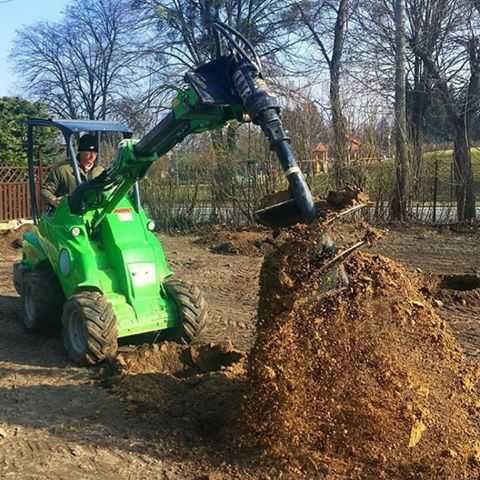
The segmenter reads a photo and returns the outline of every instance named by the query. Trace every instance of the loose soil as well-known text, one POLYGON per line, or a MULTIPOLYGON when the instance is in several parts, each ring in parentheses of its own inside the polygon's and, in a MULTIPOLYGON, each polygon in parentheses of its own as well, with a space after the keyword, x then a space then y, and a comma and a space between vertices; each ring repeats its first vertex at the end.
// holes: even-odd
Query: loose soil
POLYGON ((272 236, 270 231, 262 229, 256 230, 248 230, 242 229, 232 230, 219 226, 208 230, 200 234, 195 243, 205 246, 212 252, 221 254, 232 255, 257 256, 260 257, 272 250, 273 246, 272 236))
POLYGON ((412 274, 399 264, 381 256, 362 253, 355 255, 345 265, 351 284, 325 296, 325 274, 316 243, 319 235, 315 228, 297 228, 289 233, 288 238, 267 258, 262 266, 256 340, 249 361, 247 399, 242 424, 247 430, 247 441, 283 460, 290 472, 298 476, 324 475, 328 478, 474 478, 479 474, 479 430, 475 415, 479 400, 477 385, 480 377, 474 364, 469 364, 455 338, 422 292, 432 293, 423 276, 412 274))
MULTIPOLYGON (((0 238, 0 329, 0 477, 24 479, 100 478, 105 479, 222 479, 313 478, 379 478, 382 471, 387 478, 470 478, 477 461, 475 445, 463 440, 467 432, 470 439, 478 438, 470 413, 478 411, 478 407, 467 409, 476 381, 457 361, 465 353, 475 363, 480 343, 478 323, 480 312, 479 290, 457 290, 442 282, 440 275, 476 275, 480 268, 480 236, 415 227, 389 231, 375 247, 376 251, 402 262, 406 268, 381 259, 357 256, 348 267, 369 277, 342 294, 345 301, 355 299, 355 312, 362 308, 361 288, 378 289, 385 276, 372 277, 372 266, 412 283, 410 275, 421 269, 422 281, 406 293, 424 307, 408 304, 422 328, 415 338, 415 328, 407 322, 409 335, 390 355, 414 348, 414 338, 421 342, 432 334, 431 318, 446 321, 461 344, 461 352, 446 327, 434 345, 445 354, 436 371, 429 356, 420 362, 419 351, 403 362, 381 363, 391 358, 376 335, 380 331, 388 341, 402 327, 396 320, 390 328, 382 315, 360 336, 370 348, 354 363, 360 379, 354 389, 359 406, 347 403, 348 395, 329 391, 341 407, 335 417, 331 408, 332 429, 348 423, 350 436, 338 428, 328 432, 321 445, 319 423, 313 422, 312 431, 305 430, 305 415, 285 416, 288 421, 298 417, 298 429, 306 438, 287 437, 285 445, 292 439, 304 449, 297 458, 279 450, 272 441, 275 456, 288 465, 287 470, 276 462, 238 448, 239 432, 252 435, 251 422, 238 426, 247 389, 245 352, 250 350, 255 340, 257 297, 262 257, 255 252, 248 255, 214 253, 194 236, 161 237, 172 268, 181 277, 202 287, 211 309, 205 342, 214 343, 200 351, 169 344, 156 348, 124 347, 117 362, 98 369, 80 369, 71 365, 64 355, 60 339, 27 335, 20 326, 21 305, 11 282, 11 265, 20 253, 0 238), (352 426, 374 418, 385 421, 383 427, 357 430, 371 434, 351 442, 352 426), (361 400, 374 393, 373 386, 382 386, 370 406, 361 400), (449 439, 443 450, 433 448, 435 441, 449 439), (403 470, 398 467, 398 458, 407 458, 403 470), (412 371, 409 387, 404 373, 412 371), (410 394, 410 403, 397 397, 410 394), (408 450, 412 435, 417 445, 408 450), (315 452, 307 463, 304 453, 315 452), (392 415, 399 404, 406 409, 392 415), (385 450, 374 447, 392 442, 385 450), (438 472, 436 462, 443 476, 432 476, 438 472), (442 375, 447 365, 451 374, 442 375), (441 432, 441 419, 447 431, 441 432), (452 406, 454 392, 458 401, 452 406), (378 364, 367 363, 373 357, 378 364)), ((265 397, 257 395, 259 411, 265 411, 265 397)), ((347 325, 347 315, 338 317, 332 316, 341 326, 347 325)), ((396 303, 403 308, 408 300, 398 294, 396 303)), ((332 326, 323 339, 333 338, 336 331, 332 326)), ((271 366, 279 365, 277 356, 269 355, 271 366)), ((312 279, 302 279, 302 287, 310 288, 312 279)), ((315 397, 307 408, 309 414, 318 401, 315 397)), ((353 331, 343 336, 354 341, 353 331)), ((338 360, 346 363, 346 352, 338 360)))

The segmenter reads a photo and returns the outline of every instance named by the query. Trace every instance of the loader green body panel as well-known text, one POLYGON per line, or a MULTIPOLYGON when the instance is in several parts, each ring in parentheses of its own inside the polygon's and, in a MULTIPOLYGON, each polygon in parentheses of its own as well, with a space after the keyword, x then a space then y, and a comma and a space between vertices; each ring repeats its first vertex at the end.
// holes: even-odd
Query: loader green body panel
POLYGON ((148 227, 149 221, 143 209, 132 200, 130 193, 136 182, 145 176, 151 165, 188 135, 220 128, 233 119, 240 120, 244 110, 241 104, 209 104, 204 106, 194 88, 190 86, 177 94, 167 121, 156 135, 151 147, 143 150, 138 148, 139 141, 125 138, 120 144, 116 157, 104 172, 93 180, 78 186, 68 198, 64 197, 53 213, 40 216, 31 233, 24 235, 23 263, 27 269, 31 270, 48 261, 57 276, 67 299, 82 290, 95 290, 101 292, 112 305, 116 318, 119 337, 157 331, 178 326, 181 322, 174 299, 167 297, 162 282, 173 274, 168 265, 160 242, 148 227))
POLYGON ((98 228, 91 233, 90 225, 95 217, 95 211, 88 211, 83 215, 75 215, 70 212, 68 202, 64 199, 52 215, 43 216, 33 230, 24 236, 23 247, 23 263, 30 269, 47 260, 55 271, 64 291, 66 298, 83 289, 94 289, 103 293, 112 305, 117 321, 119 337, 127 336, 166 329, 177 326, 175 306, 163 294, 162 282, 172 274, 166 260, 160 240, 148 229, 148 219, 143 209, 136 209, 127 195, 116 206, 112 213, 105 215, 98 228))

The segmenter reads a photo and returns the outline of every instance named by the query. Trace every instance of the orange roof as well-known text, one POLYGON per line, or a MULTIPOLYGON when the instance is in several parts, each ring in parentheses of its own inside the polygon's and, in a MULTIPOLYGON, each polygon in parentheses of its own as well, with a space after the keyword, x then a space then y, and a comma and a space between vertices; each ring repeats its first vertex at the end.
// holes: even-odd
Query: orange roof
POLYGON ((327 152, 329 148, 328 147, 328 146, 322 143, 320 143, 314 148, 314 152, 327 152))
POLYGON ((356 138, 352 135, 347 133, 346 135, 346 139, 348 140, 354 145, 360 146, 361 145, 361 141, 356 138))

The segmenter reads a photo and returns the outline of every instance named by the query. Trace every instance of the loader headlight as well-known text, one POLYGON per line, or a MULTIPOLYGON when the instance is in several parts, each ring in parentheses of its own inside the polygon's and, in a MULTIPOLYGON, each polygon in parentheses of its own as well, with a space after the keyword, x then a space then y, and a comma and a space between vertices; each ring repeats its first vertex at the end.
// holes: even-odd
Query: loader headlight
POLYGON ((153 220, 149 220, 147 223, 147 227, 149 231, 153 231, 155 230, 155 226, 156 226, 154 221, 153 220))
POLYGON ((81 229, 78 227, 73 227, 71 230, 71 232, 72 236, 76 238, 77 237, 81 235, 81 229))
POLYGON ((71 272, 71 259, 68 250, 64 249, 62 249, 59 254, 59 269, 62 274, 66 276, 71 272))

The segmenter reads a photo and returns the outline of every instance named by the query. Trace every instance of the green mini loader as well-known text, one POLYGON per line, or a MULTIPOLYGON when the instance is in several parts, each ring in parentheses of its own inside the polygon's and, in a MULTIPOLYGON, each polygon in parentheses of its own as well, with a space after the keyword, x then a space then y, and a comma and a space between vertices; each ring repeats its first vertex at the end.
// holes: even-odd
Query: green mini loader
POLYGON ((92 121, 29 119, 28 124, 28 162, 34 227, 24 235, 22 260, 14 265, 14 283, 24 302, 24 326, 31 331, 62 329, 65 348, 69 357, 78 364, 91 365, 115 355, 119 338, 154 332, 162 333, 165 338, 188 343, 199 337, 206 322, 206 304, 199 289, 176 278, 168 266, 161 244, 152 231, 153 223, 142 208, 137 184, 154 162, 189 135, 223 127, 230 120, 250 120, 261 127, 278 157, 288 180, 290 197, 258 211, 257 218, 260 223, 271 226, 287 226, 299 222, 310 223, 315 216, 315 207, 310 191, 296 162, 279 116, 280 108, 276 97, 269 91, 263 78, 260 61, 249 42, 237 32, 224 24, 216 23, 214 28, 218 53, 215 59, 186 74, 185 87, 179 90, 173 102, 171 111, 140 142, 131 138, 128 128, 116 123, 92 121), (45 126, 59 128, 65 138, 69 159, 74 169, 78 185, 72 194, 63 198, 56 210, 40 214, 37 203, 32 145, 34 129, 45 126), (81 132, 113 132, 121 132, 126 138, 121 141, 116 157, 99 177, 82 184, 73 144, 74 134, 81 132))

